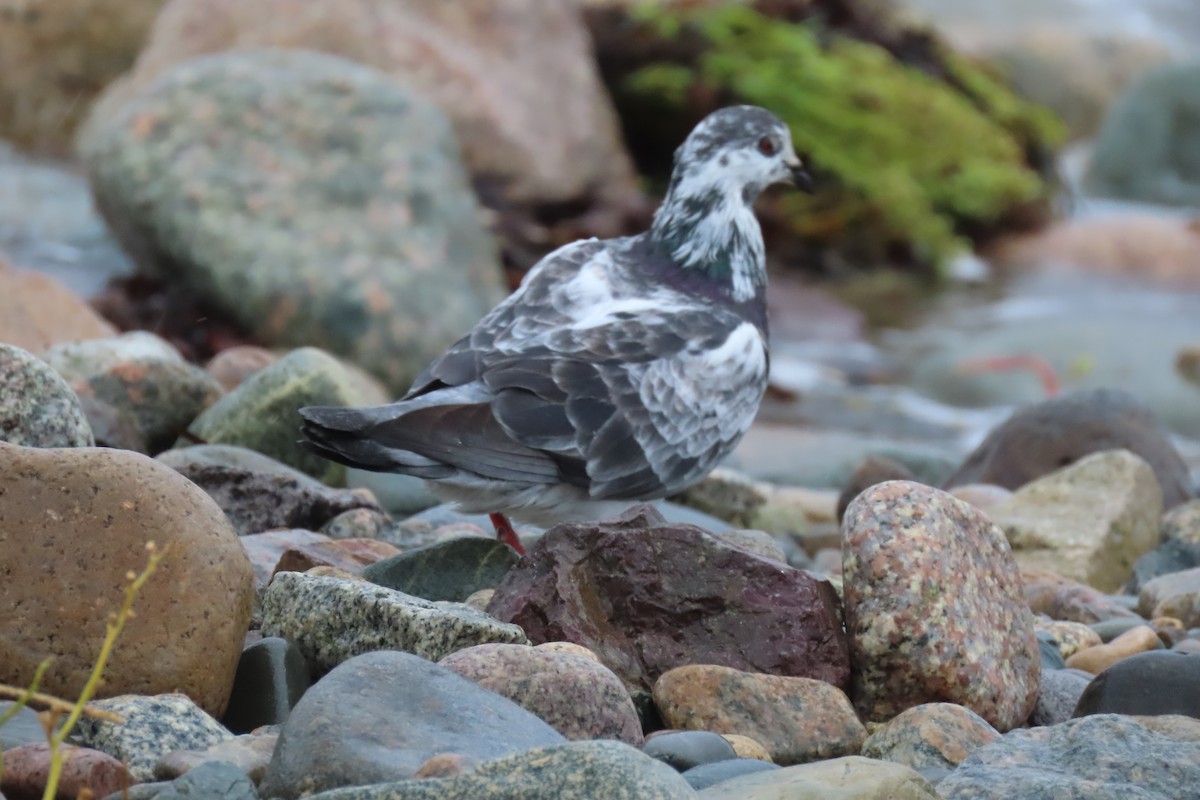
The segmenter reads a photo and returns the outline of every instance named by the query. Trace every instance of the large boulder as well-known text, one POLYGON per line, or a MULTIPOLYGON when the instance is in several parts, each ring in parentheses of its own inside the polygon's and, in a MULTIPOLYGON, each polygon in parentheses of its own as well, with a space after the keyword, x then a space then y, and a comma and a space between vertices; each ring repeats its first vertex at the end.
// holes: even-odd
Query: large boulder
POLYGON ((98 205, 141 270, 182 284, 265 344, 292 346, 317 344, 374 372, 397 391, 504 295, 493 243, 485 230, 448 122, 436 107, 399 87, 384 74, 352 62, 313 52, 254 50, 207 57, 176 66, 112 114, 93 121, 80 143, 98 205))

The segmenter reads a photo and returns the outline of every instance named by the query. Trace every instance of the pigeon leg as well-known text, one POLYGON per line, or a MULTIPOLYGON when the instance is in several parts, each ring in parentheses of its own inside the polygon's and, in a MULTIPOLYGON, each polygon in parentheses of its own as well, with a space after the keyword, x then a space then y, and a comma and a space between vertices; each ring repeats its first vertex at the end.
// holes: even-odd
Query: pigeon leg
POLYGON ((511 524, 504 514, 497 513, 493 513, 488 515, 496 531, 498 540, 503 543, 508 545, 514 549, 517 553, 523 556, 525 555, 524 549, 516 533, 511 524))

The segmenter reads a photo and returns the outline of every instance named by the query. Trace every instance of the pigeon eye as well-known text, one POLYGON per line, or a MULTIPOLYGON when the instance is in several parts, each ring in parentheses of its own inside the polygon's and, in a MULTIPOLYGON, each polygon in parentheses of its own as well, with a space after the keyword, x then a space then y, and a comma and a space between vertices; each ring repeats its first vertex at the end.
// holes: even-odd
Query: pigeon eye
POLYGON ((765 156, 772 156, 776 154, 777 150, 777 146, 774 140, 770 137, 763 137, 758 141, 757 146, 758 150, 765 156))

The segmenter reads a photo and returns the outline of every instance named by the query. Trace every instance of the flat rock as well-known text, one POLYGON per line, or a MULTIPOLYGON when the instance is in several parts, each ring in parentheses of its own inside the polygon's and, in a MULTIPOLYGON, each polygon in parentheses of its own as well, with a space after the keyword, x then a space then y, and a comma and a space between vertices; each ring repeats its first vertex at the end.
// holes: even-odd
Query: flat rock
POLYGON ((482 589, 495 588, 520 558, 513 549, 496 540, 476 537, 460 537, 407 551, 375 563, 364 570, 362 577, 380 585, 433 601, 450 601, 463 602, 473 593, 482 589))
POLYGON ((248 379, 209 408, 192 423, 187 432, 193 442, 236 445, 259 452, 329 484, 344 484, 345 468, 303 449, 298 442, 299 408, 309 405, 367 405, 383 401, 382 395, 360 375, 329 354, 315 348, 305 347, 292 352, 248 379))
POLYGON ((123 719, 120 723, 82 717, 77 728, 77 736, 81 743, 106 753, 127 765, 130 773, 137 781, 148 781, 154 779, 154 765, 160 757, 173 751, 198 749, 233 739, 233 735, 183 694, 163 694, 154 696, 124 695, 95 702, 98 708, 115 713, 123 719))
POLYGON ((643 740, 641 725, 631 697, 618 677, 594 658, 583 655, 513 644, 482 644, 454 652, 439 661, 439 665, 511 700, 542 719, 569 740, 614 739, 639 747, 643 740))
POLYGON ((1187 628, 1200 627, 1200 566, 1154 578, 1143 586, 1139 594, 1138 607, 1139 613, 1148 618, 1169 617, 1177 619, 1187 628))
POLYGON ((1015 798, 1051 798, 1065 800, 1184 800, 1200 781, 1200 742, 1175 740, 1164 734, 1153 732, 1129 717, 1108 714, 1085 717, 1056 725, 1011 731, 994 743, 978 749, 937 786, 942 800, 1011 800, 1015 798))
POLYGON ((0 341, 35 353, 57 343, 115 336, 116 330, 88 306, 86 302, 53 277, 38 272, 15 268, 0 256, 0 341))
POLYGON ((966 706, 1002 732, 1025 722, 1036 700, 1041 661, 1033 624, 1014 557, 1001 531, 979 510, 939 490, 907 481, 892 481, 867 489, 848 507, 844 524, 843 563, 845 613, 854 669, 850 697, 863 717, 881 722, 914 705, 943 701, 966 706))
POLYGON ((1158 715, 1180 715, 1200 719, 1200 655, 1163 651, 1136 654, 1123 659, 1104 670, 1089 684, 1078 701, 1073 715, 1079 717, 1095 714, 1158 715))
POLYGON ((1120 450, 1094 453, 1073 464, 1024 486, 1008 501, 992 508, 988 515, 1004 530, 1021 567, 1051 569, 1062 575, 1104 591, 1115 592, 1130 578, 1135 560, 1158 545, 1162 495, 1150 465, 1131 452, 1120 450))
POLYGON ((699 791, 721 783, 744 775, 780 769, 778 765, 748 758, 735 758, 722 761, 699 765, 683 772, 683 776, 694 789, 699 791))
POLYGON ((294 643, 316 671, 326 671, 356 655, 377 650, 402 650, 434 661, 467 647, 492 642, 522 644, 528 640, 520 627, 500 621, 465 604, 433 602, 364 582, 283 572, 275 575, 262 600, 262 631, 265 636, 279 636, 294 643))
MULTIPOLYGON (((134 782, 128 770, 115 758, 97 750, 65 745, 61 749, 64 758, 56 796, 74 798, 88 790, 92 797, 102 797, 128 788, 134 782)), ((6 750, 3 754, 3 776, 0 787, 8 798, 19 800, 26 798, 42 798, 52 766, 49 745, 43 742, 38 744, 30 744, 6 750)))
POLYGON ((862 746, 861 756, 903 764, 916 769, 935 767, 952 769, 960 763, 974 750, 998 739, 1000 734, 977 714, 961 706, 948 703, 929 703, 909 708, 890 720, 869 736, 862 746))
POLYGON ((93 434, 79 399, 60 375, 46 363, 19 347, 0 343, 0 441, 22 446, 48 448, 59 447, 91 447, 94 443, 93 434))
POLYGON ((34 449, 0 445, 0 563, 25 565, 0 583, 0 606, 10 611, 0 617, 0 682, 27 686, 39 662, 49 654, 57 656, 40 689, 62 697, 76 697, 87 682, 104 637, 107 613, 121 605, 128 572, 140 572, 147 563, 146 543, 152 541, 167 554, 135 599, 136 616, 130 619, 109 662, 99 696, 183 691, 209 713, 220 714, 226 705, 250 616, 254 591, 251 564, 221 510, 202 491, 166 466, 137 453, 101 448, 34 449))
POLYGON ((748 671, 822 679, 839 686, 846 684, 849 665, 836 594, 828 582, 739 548, 691 525, 668 525, 657 511, 642 505, 614 523, 562 525, 549 529, 497 588, 488 608, 489 613, 522 626, 533 642, 571 641, 588 647, 638 695, 646 696, 659 676, 673 667, 699 663, 720 663, 748 671))
POLYGON ((261 786, 262 796, 288 800, 328 789, 409 779, 430 756, 449 751, 483 761, 563 742, 562 736, 542 721, 514 703, 416 655, 392 651, 379 651, 357 656, 336 667, 306 693, 282 727, 276 752, 261 786))
POLYGON ((757 674, 714 665, 693 665, 672 669, 662 675, 654 685, 654 700, 666 725, 676 728, 745 735, 762 744, 774 762, 785 765, 825 759, 858 752, 867 735, 846 695, 835 686, 815 679, 757 674))
POLYGON ((699 800, 858 800, 876 800, 881 797, 890 800, 937 800, 938 796, 929 782, 912 769, 904 765, 856 756, 844 757, 733 778, 699 792, 699 800))
MULTIPOLYGON (((437 107, 371 66, 305 49, 294 38, 278 49, 240 49, 176 63, 124 101, 100 105, 82 134, 80 147, 98 206, 139 268, 187 289, 264 344, 274 347, 317 346, 362 366, 398 392, 505 294, 494 244, 486 229, 448 120, 437 107)), ((361 33, 374 43, 388 23, 360 12, 361 33)), ((310 13, 291 1, 263 19, 310 18, 310 13)), ((223 15, 210 7, 201 19, 204 28, 223 15)), ((340 8, 321 23, 344 18, 348 10, 340 8)), ((386 15, 389 4, 374 2, 374 11, 386 15)))

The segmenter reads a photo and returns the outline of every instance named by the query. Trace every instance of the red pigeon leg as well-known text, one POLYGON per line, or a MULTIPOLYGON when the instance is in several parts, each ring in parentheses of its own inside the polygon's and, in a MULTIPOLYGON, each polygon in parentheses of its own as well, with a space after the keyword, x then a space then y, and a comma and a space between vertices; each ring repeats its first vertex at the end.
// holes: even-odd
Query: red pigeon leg
POLYGON ((493 513, 488 515, 496 531, 498 540, 503 543, 508 545, 514 549, 517 553, 523 556, 525 555, 525 551, 513 527, 505 515, 500 513, 493 513))

